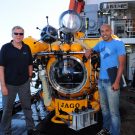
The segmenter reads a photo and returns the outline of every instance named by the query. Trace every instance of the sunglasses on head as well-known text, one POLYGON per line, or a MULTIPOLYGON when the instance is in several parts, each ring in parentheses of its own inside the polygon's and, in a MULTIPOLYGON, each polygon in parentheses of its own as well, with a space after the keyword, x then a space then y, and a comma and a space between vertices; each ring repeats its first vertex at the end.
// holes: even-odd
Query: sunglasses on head
POLYGON ((14 35, 24 35, 24 33, 18 33, 14 32, 14 35))

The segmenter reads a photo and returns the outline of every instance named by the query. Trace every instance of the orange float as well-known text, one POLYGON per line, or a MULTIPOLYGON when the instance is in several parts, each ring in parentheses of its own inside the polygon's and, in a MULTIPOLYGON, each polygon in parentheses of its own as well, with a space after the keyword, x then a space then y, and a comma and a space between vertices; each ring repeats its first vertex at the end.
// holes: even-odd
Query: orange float
POLYGON ((82 48, 81 44, 80 44, 76 42, 74 42, 71 46, 71 51, 77 52, 78 51, 82 51, 83 48, 82 48))
POLYGON ((49 46, 47 43, 43 42, 38 42, 40 41, 36 42, 38 41, 30 36, 26 38, 24 38, 23 42, 29 46, 31 50, 32 54, 33 54, 43 51, 47 51, 49 46))
POLYGON ((65 43, 60 46, 61 50, 65 52, 70 50, 70 45, 66 43, 65 43))
POLYGON ((59 51, 60 50, 60 46, 57 44, 52 44, 51 46, 51 50, 54 51, 59 51))

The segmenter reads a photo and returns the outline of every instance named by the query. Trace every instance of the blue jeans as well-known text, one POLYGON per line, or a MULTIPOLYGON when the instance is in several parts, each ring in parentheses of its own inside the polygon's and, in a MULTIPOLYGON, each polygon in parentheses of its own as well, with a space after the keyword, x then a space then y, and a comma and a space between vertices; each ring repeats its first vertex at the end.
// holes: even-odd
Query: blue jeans
POLYGON ((103 119, 103 128, 104 128, 108 129, 111 133, 113 135, 120 135, 120 122, 121 124, 120 120, 119 105, 119 100, 120 90, 116 91, 113 91, 111 87, 111 84, 109 80, 99 80, 98 86, 100 95, 100 101, 102 113, 103 119))

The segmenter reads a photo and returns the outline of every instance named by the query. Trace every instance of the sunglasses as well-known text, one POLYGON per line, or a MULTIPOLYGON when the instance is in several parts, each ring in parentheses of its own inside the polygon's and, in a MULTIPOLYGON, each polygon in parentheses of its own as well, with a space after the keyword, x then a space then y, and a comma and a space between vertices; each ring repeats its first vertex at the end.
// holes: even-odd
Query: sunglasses
POLYGON ((21 35, 21 36, 25 34, 23 33, 18 33, 14 32, 14 35, 21 35))

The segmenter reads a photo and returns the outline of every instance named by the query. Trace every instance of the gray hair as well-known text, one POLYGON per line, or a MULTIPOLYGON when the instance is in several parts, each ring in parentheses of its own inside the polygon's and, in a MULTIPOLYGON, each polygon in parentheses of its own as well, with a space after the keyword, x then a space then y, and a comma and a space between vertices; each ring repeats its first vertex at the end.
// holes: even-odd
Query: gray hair
POLYGON ((20 26, 14 26, 12 29, 12 33, 13 33, 15 29, 22 29, 24 32, 24 29, 20 26))

